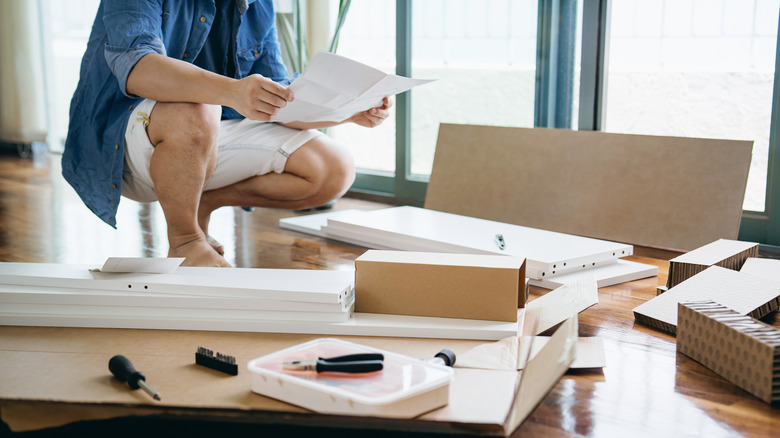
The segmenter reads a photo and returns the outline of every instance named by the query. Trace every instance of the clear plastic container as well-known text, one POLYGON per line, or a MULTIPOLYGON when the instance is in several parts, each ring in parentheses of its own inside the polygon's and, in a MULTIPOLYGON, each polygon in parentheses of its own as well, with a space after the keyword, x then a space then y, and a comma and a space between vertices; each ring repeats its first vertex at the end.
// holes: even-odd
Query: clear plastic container
POLYGON ((256 393, 322 413, 364 416, 411 418, 448 404, 450 384, 455 376, 453 370, 445 366, 332 338, 321 338, 257 358, 249 362, 248 368, 252 374, 252 390, 256 393), (365 373, 347 373, 283 370, 282 362, 326 358, 349 354, 373 352, 384 353, 384 368, 380 371, 365 373))

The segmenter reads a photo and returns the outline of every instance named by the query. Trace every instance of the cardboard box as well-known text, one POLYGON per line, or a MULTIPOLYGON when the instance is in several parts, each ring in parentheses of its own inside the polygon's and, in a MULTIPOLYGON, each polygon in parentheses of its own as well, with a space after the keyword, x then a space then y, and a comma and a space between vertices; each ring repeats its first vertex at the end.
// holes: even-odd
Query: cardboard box
POLYGON ((517 321, 517 308, 525 306, 527 295, 525 284, 525 258, 495 255, 454 254, 370 250, 356 259, 355 300, 355 311, 360 312, 504 321, 517 321))
POLYGON ((780 393, 777 383, 780 378, 780 330, 753 318, 743 315, 711 300, 702 300, 680 303, 678 307, 677 350, 702 364, 736 385, 768 403, 776 403, 780 401, 780 393))

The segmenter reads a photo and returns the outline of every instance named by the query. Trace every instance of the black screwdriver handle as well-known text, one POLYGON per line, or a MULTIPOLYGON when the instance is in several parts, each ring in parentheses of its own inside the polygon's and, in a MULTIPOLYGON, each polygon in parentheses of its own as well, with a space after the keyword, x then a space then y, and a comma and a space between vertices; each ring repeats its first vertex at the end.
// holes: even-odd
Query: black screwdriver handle
POLYGON ((137 389, 140 387, 138 383, 139 379, 145 381, 145 375, 142 373, 137 371, 129 359, 121 355, 116 355, 109 360, 109 369, 116 379, 122 382, 127 382, 131 389, 137 389))

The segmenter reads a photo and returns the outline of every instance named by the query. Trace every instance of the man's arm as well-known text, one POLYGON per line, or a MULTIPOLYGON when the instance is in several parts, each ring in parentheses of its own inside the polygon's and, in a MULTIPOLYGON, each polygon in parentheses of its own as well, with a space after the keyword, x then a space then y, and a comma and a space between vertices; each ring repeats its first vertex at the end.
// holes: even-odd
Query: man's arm
POLYGON ((288 101, 292 101, 293 95, 289 89, 271 80, 258 75, 251 75, 239 80, 230 78, 207 71, 189 63, 156 53, 149 53, 139 60, 130 73, 127 80, 127 93, 163 102, 188 102, 221 105, 232 107, 241 114, 252 120, 271 121, 278 110, 284 107, 288 101))

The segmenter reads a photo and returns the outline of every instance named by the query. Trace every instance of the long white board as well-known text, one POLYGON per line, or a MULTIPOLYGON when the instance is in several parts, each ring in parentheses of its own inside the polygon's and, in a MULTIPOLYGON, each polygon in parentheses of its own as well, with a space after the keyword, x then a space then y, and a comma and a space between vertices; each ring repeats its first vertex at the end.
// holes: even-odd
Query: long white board
POLYGON ((157 293, 222 297, 241 297, 321 303, 338 303, 350 300, 353 293, 354 271, 342 271, 290 269, 220 268, 192 268, 180 267, 172 274, 116 273, 92 272, 93 266, 43 263, 0 263, 0 285, 12 285, 111 291, 129 291, 153 294, 157 293))
POLYGON ((365 336, 452 339, 495 340, 518 335, 518 323, 457 319, 356 313, 346 322, 282 321, 212 318, 171 318, 104 316, 92 316, 29 314, 18 314, 5 312, 0 307, 0 325, 113 328, 230 331, 313 334, 322 335, 365 336))
POLYGON ((100 316, 106 317, 172 319, 177 318, 207 318, 280 321, 314 321, 343 322, 349 320, 352 312, 317 312, 239 309, 213 309, 181 306, 177 307, 154 307, 119 305, 67 304, 12 303, 2 303, 2 312, 19 316, 30 315, 46 315, 56 317, 71 317, 75 318, 100 316))
POLYGON ((634 249, 631 245, 531 228, 408 206, 403 206, 370 211, 361 211, 329 213, 326 224, 317 227, 317 220, 280 221, 280 226, 298 231, 315 230, 313 234, 379 249, 395 249, 399 250, 513 255, 527 258, 527 277, 539 280, 617 262, 620 257, 631 255, 634 249), (496 235, 501 235, 505 244, 504 250, 496 242, 496 235))
POLYGON ((618 260, 618 262, 613 264, 603 265, 586 270, 579 271, 547 278, 543 280, 529 280, 529 285, 550 289, 554 289, 566 284, 574 282, 586 276, 592 276, 596 279, 598 288, 605 287, 629 281, 656 276, 658 273, 658 266, 639 263, 626 260, 618 260))
POLYGON ((339 303, 311 303, 299 301, 270 300, 247 298, 192 296, 156 293, 152 294, 81 289, 10 285, 0 285, 0 304, 11 303, 40 304, 85 305, 120 306, 149 307, 219 309, 233 309, 332 313, 347 312, 354 300, 346 301, 339 303))

